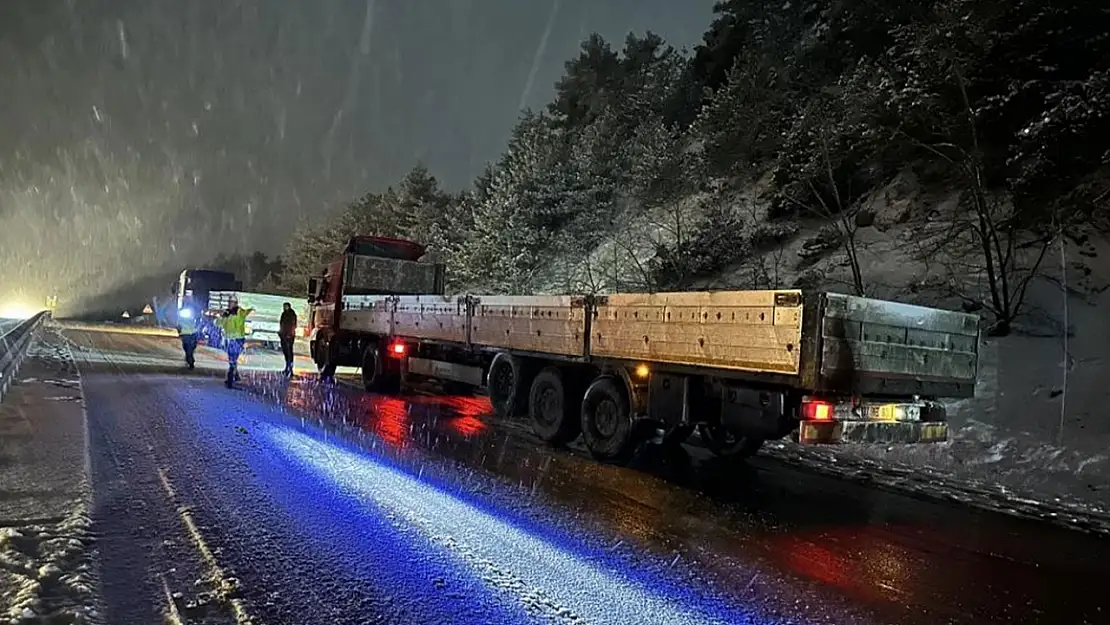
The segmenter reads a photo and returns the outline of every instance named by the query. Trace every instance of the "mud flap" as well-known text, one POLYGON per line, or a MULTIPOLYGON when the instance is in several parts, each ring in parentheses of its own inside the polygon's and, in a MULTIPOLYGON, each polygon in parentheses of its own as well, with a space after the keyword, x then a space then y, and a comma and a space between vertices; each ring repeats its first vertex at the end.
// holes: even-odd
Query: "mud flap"
POLYGON ((936 443, 948 440, 948 425, 944 422, 891 422, 869 421, 831 421, 827 422, 802 422, 799 427, 799 444, 819 444, 856 443, 863 444, 899 444, 936 443))

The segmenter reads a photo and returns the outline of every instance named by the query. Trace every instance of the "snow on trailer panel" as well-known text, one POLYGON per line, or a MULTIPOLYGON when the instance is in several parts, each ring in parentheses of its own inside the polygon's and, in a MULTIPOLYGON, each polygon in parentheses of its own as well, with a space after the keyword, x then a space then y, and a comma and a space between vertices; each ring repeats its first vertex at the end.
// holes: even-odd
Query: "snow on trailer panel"
POLYGON ((896 395, 910 394, 937 397, 968 397, 973 395, 977 370, 979 319, 976 315, 827 292, 820 306, 820 378, 815 387, 833 390, 851 390, 853 394, 896 395))
POLYGON ((803 307, 800 291, 722 291, 643 294, 619 294, 602 297, 597 304, 591 326, 590 356, 715 368, 760 373, 798 374, 800 370, 803 307))
POLYGON ((478 346, 575 357, 585 356, 585 309, 584 298, 577 296, 483 296, 472 296, 471 342, 478 346))
POLYGON ((393 334, 398 336, 417 337, 422 339, 461 343, 466 343, 468 334, 467 321, 467 296, 419 295, 394 297, 395 305, 393 316, 393 334))

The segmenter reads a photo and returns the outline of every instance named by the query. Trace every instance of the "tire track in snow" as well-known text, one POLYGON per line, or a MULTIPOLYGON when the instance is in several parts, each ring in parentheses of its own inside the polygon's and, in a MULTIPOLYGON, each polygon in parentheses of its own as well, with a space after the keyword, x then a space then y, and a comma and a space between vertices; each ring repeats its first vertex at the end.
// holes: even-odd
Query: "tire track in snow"
POLYGON ((207 565, 210 578, 215 584, 221 601, 228 606, 235 620, 236 625, 250 625, 254 622, 248 614, 242 602, 233 595, 237 592, 238 586, 223 570, 196 524, 188 506, 182 505, 164 469, 159 467, 158 475, 166 495, 175 508, 181 520, 192 540, 198 552, 207 565))

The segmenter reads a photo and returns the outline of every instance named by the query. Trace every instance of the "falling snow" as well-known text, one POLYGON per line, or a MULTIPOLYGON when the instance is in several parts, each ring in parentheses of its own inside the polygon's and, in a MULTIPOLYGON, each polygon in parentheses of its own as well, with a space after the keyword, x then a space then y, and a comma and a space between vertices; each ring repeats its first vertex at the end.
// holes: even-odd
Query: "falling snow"
POLYGON ((279 253, 297 222, 395 182, 420 158, 449 186, 461 188, 500 152, 521 106, 543 107, 558 76, 584 34, 595 30, 617 41, 631 30, 655 30, 679 45, 696 43, 712 10, 712 0, 675 4, 667 0, 598 2, 584 0, 406 3, 316 1, 213 3, 135 0, 73 1, 8 2, 0 12, 0 116, 6 121, 0 148, 0 290, 37 299, 50 292, 75 300, 172 269, 209 261, 221 253, 279 253))

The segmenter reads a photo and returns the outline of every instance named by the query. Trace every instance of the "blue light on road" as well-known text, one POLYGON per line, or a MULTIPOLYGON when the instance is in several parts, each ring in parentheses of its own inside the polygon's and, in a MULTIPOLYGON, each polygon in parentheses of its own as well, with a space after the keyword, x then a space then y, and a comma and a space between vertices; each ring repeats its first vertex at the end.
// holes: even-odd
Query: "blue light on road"
POLYGON ((417 531, 434 548, 444 552, 493 591, 519 603, 523 609, 541 621, 561 623, 650 623, 660 625, 693 625, 754 623, 759 621, 753 614, 716 605, 700 605, 694 592, 685 597, 669 596, 627 578, 615 569, 620 565, 588 562, 578 556, 405 473, 363 455, 318 440, 309 435, 286 428, 267 428, 271 439, 297 461, 338 485, 341 490, 384 513, 398 524, 417 531))

